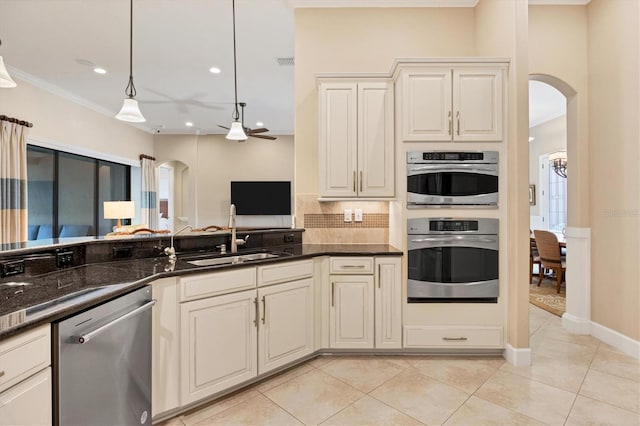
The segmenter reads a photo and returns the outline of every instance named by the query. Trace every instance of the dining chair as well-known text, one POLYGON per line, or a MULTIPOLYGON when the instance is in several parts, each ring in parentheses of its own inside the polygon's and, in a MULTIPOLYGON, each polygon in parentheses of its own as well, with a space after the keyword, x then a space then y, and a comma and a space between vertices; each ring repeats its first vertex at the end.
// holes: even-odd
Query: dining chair
MULTIPOLYGON (((530 266, 529 270, 530 274, 530 285, 533 281, 534 265, 538 265, 539 273, 543 272, 542 271, 542 267, 538 250, 536 244, 534 237, 530 237, 530 266)), ((533 233, 531 231, 530 235, 533 233)))
POLYGON ((539 287, 542 279, 542 269, 550 269, 555 271, 557 282, 557 293, 560 293, 561 284, 566 270, 565 260, 562 259, 559 244, 556 235, 551 232, 540 230, 534 230, 535 242, 540 256, 541 266, 538 281, 538 285, 539 287))

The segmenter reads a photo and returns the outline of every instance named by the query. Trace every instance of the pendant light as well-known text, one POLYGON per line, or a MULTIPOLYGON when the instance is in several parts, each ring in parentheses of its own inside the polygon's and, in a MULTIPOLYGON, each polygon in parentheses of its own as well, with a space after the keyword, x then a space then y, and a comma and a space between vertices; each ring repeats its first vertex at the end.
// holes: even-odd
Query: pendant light
POLYGON ((125 93, 128 97, 124 99, 123 105, 119 113, 115 116, 118 120, 130 122, 145 122, 145 119, 141 113, 137 102, 135 98, 136 94, 136 90, 133 81, 133 64, 133 0, 130 0, 130 74, 128 84, 125 89, 125 93))
MULTIPOLYGON (((15 82, 10 76, 6 68, 5 67, 2 56, 0 56, 0 88, 13 88, 17 86, 15 82)), ((0 41, 0 46, 1 44, 1 39, 0 41)))
POLYGON ((232 124, 226 137, 226 138, 230 140, 243 141, 247 141, 247 136, 244 131, 242 124, 239 120, 240 120, 240 116, 238 108, 237 87, 237 75, 236 52, 236 42, 235 19, 235 0, 232 0, 233 20, 233 39, 234 61, 234 73, 235 107, 232 124))

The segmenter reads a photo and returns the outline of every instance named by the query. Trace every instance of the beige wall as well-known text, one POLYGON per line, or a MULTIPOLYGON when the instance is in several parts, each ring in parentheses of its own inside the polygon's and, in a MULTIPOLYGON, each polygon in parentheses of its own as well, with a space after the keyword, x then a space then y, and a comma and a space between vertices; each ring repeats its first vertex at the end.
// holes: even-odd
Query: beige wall
MULTIPOLYGON (((541 155, 548 154, 566 149, 567 145, 567 118, 565 114, 554 119, 533 127, 529 129, 529 135, 536 139, 529 143, 529 182, 536 185, 536 197, 539 198, 540 190, 540 179, 539 158, 541 155)), ((530 216, 538 216, 540 213, 540 206, 538 201, 535 206, 530 206, 530 216)))
MULTIPOLYGON (((203 227, 211 225, 226 226, 228 221, 230 198, 230 180, 283 180, 294 181, 294 145, 292 136, 277 136, 275 142, 251 138, 242 143, 232 142, 219 135, 198 136, 194 135, 160 135, 155 137, 157 164, 173 160, 179 161, 188 166, 187 201, 186 214, 189 218, 188 223, 197 227, 203 227)), ((238 226, 252 226, 258 223, 247 223, 245 218, 239 217, 238 226)), ((291 222, 281 224, 289 227, 291 222)))
POLYGON ((108 116, 98 113, 20 80, 16 79, 18 86, 13 89, 2 89, 0 93, 0 113, 34 123, 34 127, 30 131, 30 137, 42 139, 55 143, 106 154, 137 162, 141 153, 153 155, 153 136, 108 116))
POLYGON ((640 340, 640 239, 637 232, 640 225, 639 187, 640 183, 640 132, 638 126, 640 114, 640 35, 639 30, 640 2, 625 0, 592 0, 587 8, 588 26, 589 145, 591 153, 589 167, 592 178, 591 186, 592 270, 592 320, 636 340, 640 340))

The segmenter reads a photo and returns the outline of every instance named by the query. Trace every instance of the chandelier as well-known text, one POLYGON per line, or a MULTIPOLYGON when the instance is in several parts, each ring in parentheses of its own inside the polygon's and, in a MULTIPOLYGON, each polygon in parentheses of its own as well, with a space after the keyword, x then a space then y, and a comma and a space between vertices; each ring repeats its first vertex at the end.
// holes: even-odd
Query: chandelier
POLYGON ((554 153, 549 156, 549 161, 551 162, 553 170, 557 175, 567 179, 567 158, 566 151, 559 151, 554 153))

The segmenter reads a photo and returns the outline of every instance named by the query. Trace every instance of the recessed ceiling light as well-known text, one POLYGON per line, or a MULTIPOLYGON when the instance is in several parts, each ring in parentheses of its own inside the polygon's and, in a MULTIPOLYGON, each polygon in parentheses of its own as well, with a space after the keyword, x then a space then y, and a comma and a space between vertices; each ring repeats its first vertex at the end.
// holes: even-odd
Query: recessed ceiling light
POLYGON ((193 125, 193 123, 189 121, 187 122, 185 122, 185 126, 190 127, 194 126, 193 125))
POLYGON ((101 67, 96 67, 92 70, 96 73, 99 74, 106 74, 107 72, 107 70, 101 67))
POLYGON ((535 137, 531 137, 531 135, 528 139, 529 142, 533 142, 531 141, 535 140, 535 137))
POLYGON ((214 74, 218 74, 221 73, 221 69, 216 67, 211 67, 209 70, 210 72, 214 74))
POLYGON ((255 123, 257 124, 255 125, 259 126, 263 126, 264 124, 263 122, 259 121, 255 123))

